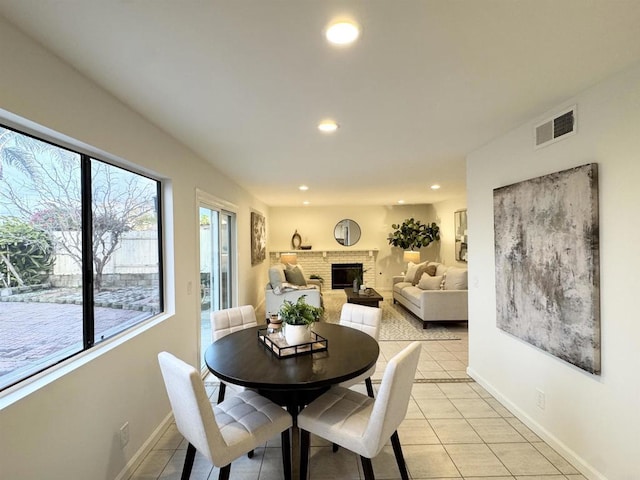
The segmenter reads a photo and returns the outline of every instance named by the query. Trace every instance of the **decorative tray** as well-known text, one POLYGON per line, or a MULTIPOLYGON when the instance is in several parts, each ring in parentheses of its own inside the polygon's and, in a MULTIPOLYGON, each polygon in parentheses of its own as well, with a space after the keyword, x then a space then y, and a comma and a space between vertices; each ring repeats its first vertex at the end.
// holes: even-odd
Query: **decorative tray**
POLYGON ((358 292, 360 296, 372 296, 376 295, 373 290, 374 289, 368 288, 364 289, 366 290, 359 290, 359 292, 358 292))
POLYGON ((268 328, 258 329, 258 339, 273 353, 279 358, 282 358, 326 351, 328 347, 328 340, 315 332, 311 331, 312 340, 308 342, 296 345, 289 345, 283 337, 278 333, 267 334, 268 328))

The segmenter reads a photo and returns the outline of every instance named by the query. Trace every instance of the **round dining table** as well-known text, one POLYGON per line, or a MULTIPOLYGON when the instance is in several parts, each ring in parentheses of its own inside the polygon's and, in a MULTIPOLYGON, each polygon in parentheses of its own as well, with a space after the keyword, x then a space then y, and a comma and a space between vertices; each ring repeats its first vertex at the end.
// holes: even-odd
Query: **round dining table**
POLYGON ((292 478, 299 479, 299 431, 297 427, 297 416, 300 410, 332 386, 361 375, 374 366, 379 355, 379 346, 376 340, 367 334, 357 329, 336 324, 316 322, 311 329, 327 341, 326 350, 315 353, 309 353, 293 356, 279 357, 259 336, 259 326, 237 331, 219 339, 206 349, 205 362, 210 372, 224 382, 255 389, 262 395, 280 405, 285 406, 292 416, 293 422, 291 440, 292 478))

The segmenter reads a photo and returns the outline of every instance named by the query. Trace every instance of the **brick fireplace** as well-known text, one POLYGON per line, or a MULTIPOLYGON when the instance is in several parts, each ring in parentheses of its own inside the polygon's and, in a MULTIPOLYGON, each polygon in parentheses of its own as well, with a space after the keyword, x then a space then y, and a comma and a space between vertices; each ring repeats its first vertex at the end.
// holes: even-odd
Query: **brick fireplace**
MULTIPOLYGON (((332 288, 332 274, 331 272, 332 264, 361 264, 364 271, 364 282, 369 286, 375 288, 377 274, 376 269, 377 250, 349 250, 327 251, 303 250, 296 250, 297 258, 297 262, 302 266, 307 277, 313 274, 320 275, 324 281, 323 288, 327 289, 332 288)), ((280 252, 270 252, 269 257, 270 265, 274 265, 280 263, 280 252)))

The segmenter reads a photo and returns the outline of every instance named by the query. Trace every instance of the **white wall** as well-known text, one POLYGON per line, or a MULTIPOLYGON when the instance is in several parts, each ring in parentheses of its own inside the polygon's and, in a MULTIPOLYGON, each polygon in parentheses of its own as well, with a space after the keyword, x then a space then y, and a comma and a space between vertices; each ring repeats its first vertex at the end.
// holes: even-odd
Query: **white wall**
POLYGON ((165 207, 167 307, 169 312, 165 319, 121 344, 113 343, 84 357, 84 365, 78 368, 58 370, 60 377, 20 399, 17 393, 1 395, 0 409, 0 477, 8 479, 113 479, 119 474, 170 411, 156 360, 157 351, 169 350, 195 364, 197 360, 198 299, 195 295, 199 281, 197 246, 198 221, 195 192, 197 188, 235 204, 238 210, 239 302, 255 304, 263 298, 264 281, 267 277, 267 262, 253 269, 250 264, 250 208, 267 213, 267 208, 182 145, 44 50, 0 18, 0 106, 5 110, 108 153, 127 160, 167 182, 168 201, 165 207), (119 446, 118 429, 126 420, 130 425, 130 443, 123 451, 119 446), (193 282, 193 292, 188 294, 188 282, 193 282))
POLYGON ((640 324, 635 301, 639 290, 640 257, 637 252, 640 225, 638 213, 640 196, 640 66, 616 76, 565 102, 552 111, 512 131, 468 156, 467 171, 470 254, 469 317, 470 354, 469 373, 499 397, 580 468, 588 478, 604 478, 612 480, 640 479, 640 381, 640 324), (599 169, 601 285, 602 375, 591 375, 496 329, 492 190, 497 187, 591 162, 598 162, 599 169), (578 134, 539 150, 533 150, 533 127, 536 122, 575 103, 577 107, 578 134), (542 389, 546 396, 546 409, 536 408, 535 389, 542 389))
MULTIPOLYGON (((376 288, 391 289, 393 277, 406 269, 406 264, 403 260, 402 250, 388 245, 387 236, 393 231, 391 225, 400 223, 411 217, 424 223, 436 221, 436 216, 432 205, 424 204, 420 205, 312 207, 271 207, 267 226, 267 238, 268 250, 272 252, 291 251, 291 238, 296 229, 302 238, 302 245, 311 245, 314 251, 379 250, 376 256, 376 288), (359 224, 362 234, 360 241, 352 247, 344 247, 337 243, 333 234, 335 225, 342 219, 351 219, 359 224)), ((421 260, 440 260, 440 243, 435 243, 421 250, 421 260)))

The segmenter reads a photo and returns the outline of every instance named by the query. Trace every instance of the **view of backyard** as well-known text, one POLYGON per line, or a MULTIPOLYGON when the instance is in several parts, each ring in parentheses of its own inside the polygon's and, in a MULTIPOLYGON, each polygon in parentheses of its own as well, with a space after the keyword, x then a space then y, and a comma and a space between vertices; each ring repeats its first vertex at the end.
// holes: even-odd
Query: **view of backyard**
POLYGON ((0 126, 0 390, 110 337, 161 311, 158 220, 159 212, 159 182, 95 159, 0 126))
MULTIPOLYGON (((4 302, 0 305, 0 344, 0 376, 9 375, 15 371, 24 369, 34 364, 46 364, 51 359, 59 360, 78 350, 82 350, 83 339, 81 293, 80 289, 55 289, 38 299, 37 303, 31 301, 27 295, 16 295, 18 301, 4 302), (16 321, 27 317, 29 321, 16 321), (66 303, 48 303, 57 301, 66 303)), ((128 290, 109 292, 111 307, 96 307, 95 333, 97 337, 109 337, 115 326, 119 331, 137 323, 142 319, 149 317, 149 312, 157 309, 157 298, 155 307, 147 304, 149 296, 141 300, 149 310, 130 309, 136 304, 128 304, 126 298, 132 293, 128 290)))

